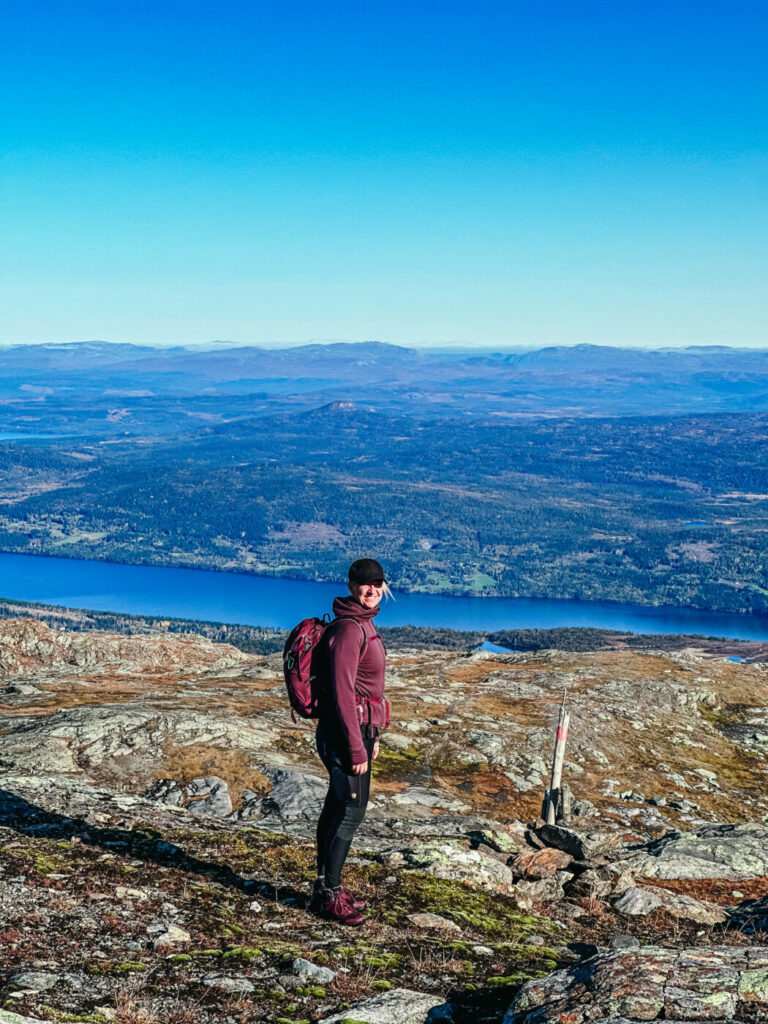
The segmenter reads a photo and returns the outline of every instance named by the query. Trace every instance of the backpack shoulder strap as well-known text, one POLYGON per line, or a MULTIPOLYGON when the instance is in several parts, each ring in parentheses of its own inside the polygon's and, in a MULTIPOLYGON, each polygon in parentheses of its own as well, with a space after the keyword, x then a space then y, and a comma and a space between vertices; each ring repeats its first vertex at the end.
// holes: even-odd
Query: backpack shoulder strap
MULTIPOLYGON (((363 624, 360 619, 354 618, 353 621, 355 621, 360 628, 362 635, 362 645, 360 649, 360 657, 364 653, 368 642, 368 638, 363 624)), ((353 617, 348 616, 343 618, 337 617, 331 620, 328 627, 332 627, 341 622, 353 617)))

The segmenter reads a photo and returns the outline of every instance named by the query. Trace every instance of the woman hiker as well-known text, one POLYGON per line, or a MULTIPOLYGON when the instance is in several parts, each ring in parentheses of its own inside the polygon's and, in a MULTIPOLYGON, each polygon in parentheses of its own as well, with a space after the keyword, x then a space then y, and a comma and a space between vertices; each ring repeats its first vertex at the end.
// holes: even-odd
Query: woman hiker
POLYGON ((348 571, 349 596, 337 597, 333 603, 334 620, 327 632, 327 647, 329 690, 321 702, 316 738, 318 752, 329 775, 329 787, 317 826, 317 852, 318 874, 311 905, 323 916, 354 927, 363 923, 365 902, 356 898, 342 885, 341 873, 355 833, 364 818, 369 797, 372 764, 379 752, 379 730, 389 724, 389 708, 384 696, 386 651, 373 623, 384 593, 389 593, 382 566, 375 559, 365 558, 353 562, 348 571))

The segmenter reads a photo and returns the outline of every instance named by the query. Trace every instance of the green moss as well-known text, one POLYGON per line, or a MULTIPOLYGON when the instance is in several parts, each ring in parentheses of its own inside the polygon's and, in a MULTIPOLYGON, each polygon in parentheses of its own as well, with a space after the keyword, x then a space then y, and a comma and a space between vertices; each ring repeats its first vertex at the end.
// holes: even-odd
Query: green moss
POLYGON ((357 953, 360 947, 353 945, 340 945, 334 948, 334 954, 343 957, 350 957, 357 953))
POLYGON ((264 955, 293 960, 304 955, 306 951, 300 946, 286 942, 276 943, 270 946, 265 946, 262 951, 264 955))
POLYGON ((122 973, 143 972, 148 969, 146 964, 136 961, 124 961, 114 966, 113 972, 118 974, 122 973))
POLYGON ((221 930, 221 935, 230 938, 239 936, 245 934, 246 929, 239 925, 233 923, 225 926, 221 930))
POLYGON ((386 980, 382 979, 374 982, 372 987, 381 991, 389 991, 392 987, 392 983, 386 980))
POLYGON ((108 1018, 98 1013, 74 1014, 70 1012, 63 1012, 45 1004, 41 1004, 37 1008, 35 1012, 45 1014, 47 1019, 55 1024, 108 1024, 108 1018))
POLYGON ((192 958, 190 954, 181 953, 179 954, 175 954, 168 957, 167 961, 171 963, 186 963, 190 962, 192 958))
POLYGON ((458 881, 438 879, 424 873, 407 871, 402 874, 400 886, 393 899, 393 906, 386 916, 394 924, 403 924, 407 914, 416 911, 426 911, 446 917, 471 928, 482 935, 505 935, 513 937, 519 945, 527 935, 537 932, 546 934, 554 932, 554 925, 546 919, 520 913, 512 899, 496 893, 491 893, 458 881))
POLYGON ((378 778, 397 777, 411 774, 415 764, 419 766, 419 771, 423 770, 423 755, 412 746, 402 751, 389 749, 382 745, 374 767, 374 773, 378 778))
POLYGON ((391 967, 396 968, 400 966, 402 962, 402 957, 398 954, 390 953, 368 955, 362 959, 362 963, 366 966, 371 967, 391 967))
MULTIPOLYGON (((28 870, 32 869, 40 873, 66 873, 72 871, 74 867, 72 857, 66 857, 56 852, 54 844, 49 844, 49 851, 35 847, 18 847, 11 845, 0 848, 1 852, 5 854, 11 859, 28 870)), ((69 851, 69 844, 64 844, 69 851)))
POLYGON ((236 958, 246 960, 260 958, 263 954, 261 949, 253 947, 245 947, 237 946, 226 950, 222 955, 222 959, 229 959, 236 958))

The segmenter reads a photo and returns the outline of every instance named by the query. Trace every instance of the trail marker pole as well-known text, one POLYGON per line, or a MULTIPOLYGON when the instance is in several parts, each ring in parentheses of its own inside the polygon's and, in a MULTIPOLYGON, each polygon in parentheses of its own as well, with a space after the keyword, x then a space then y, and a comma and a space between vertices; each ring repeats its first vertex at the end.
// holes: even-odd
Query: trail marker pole
POLYGON ((555 824, 557 811, 560 800, 560 794, 562 771, 570 716, 565 706, 567 688, 565 688, 559 714, 555 743, 551 776, 549 789, 546 795, 546 824, 555 824))

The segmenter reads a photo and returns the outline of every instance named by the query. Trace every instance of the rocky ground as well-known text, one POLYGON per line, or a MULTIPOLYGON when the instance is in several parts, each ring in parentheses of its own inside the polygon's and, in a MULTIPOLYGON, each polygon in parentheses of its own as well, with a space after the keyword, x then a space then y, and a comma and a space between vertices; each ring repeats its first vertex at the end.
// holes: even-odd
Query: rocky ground
POLYGON ((347 1022, 418 1024, 428 1021, 522 1024, 652 1020, 768 1020, 768 809, 764 765, 768 739, 768 668, 678 651, 541 652, 512 655, 401 647, 390 653, 388 677, 394 720, 375 768, 374 800, 349 866, 347 883, 371 902, 368 922, 358 931, 331 925, 307 912, 314 873, 311 836, 324 786, 308 723, 293 724, 287 714, 279 655, 254 655, 196 636, 67 633, 25 618, 0 621, 0 1007, 0 1022, 20 1019, 160 1024, 347 1022), (567 687, 571 726, 564 776, 576 795, 571 822, 550 828, 538 822, 559 703, 567 687))

